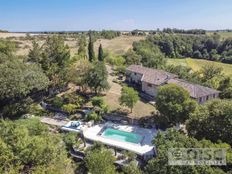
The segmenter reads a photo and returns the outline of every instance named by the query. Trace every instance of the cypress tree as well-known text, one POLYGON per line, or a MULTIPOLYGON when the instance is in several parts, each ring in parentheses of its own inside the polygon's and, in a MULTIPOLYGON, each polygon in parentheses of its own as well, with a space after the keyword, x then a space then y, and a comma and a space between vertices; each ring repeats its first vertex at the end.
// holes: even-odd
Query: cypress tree
POLYGON ((89 34, 89 42, 88 47, 89 61, 91 62, 95 59, 94 48, 91 34, 89 34))
POLYGON ((99 61, 103 61, 104 60, 103 51, 102 45, 100 44, 98 51, 98 59, 99 61))

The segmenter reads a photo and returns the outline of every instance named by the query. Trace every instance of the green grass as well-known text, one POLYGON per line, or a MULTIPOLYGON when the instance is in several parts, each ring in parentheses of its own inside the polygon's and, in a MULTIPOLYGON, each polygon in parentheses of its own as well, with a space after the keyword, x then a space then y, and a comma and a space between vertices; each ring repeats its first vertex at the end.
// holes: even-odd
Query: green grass
MULTIPOLYGON (((229 38, 232 38, 232 32, 216 32, 218 34, 219 34, 222 40, 229 38)), ((215 32, 210 32, 205 33, 210 36, 214 34, 215 32)))
POLYGON ((178 65, 186 66, 192 68, 193 71, 198 71, 203 67, 206 65, 213 65, 217 67, 221 67, 223 69, 223 73, 226 75, 227 75, 231 76, 232 74, 232 66, 231 64, 227 64, 223 63, 210 61, 201 59, 197 59, 187 58, 185 59, 168 59, 168 63, 169 65, 173 65, 177 66, 178 65))

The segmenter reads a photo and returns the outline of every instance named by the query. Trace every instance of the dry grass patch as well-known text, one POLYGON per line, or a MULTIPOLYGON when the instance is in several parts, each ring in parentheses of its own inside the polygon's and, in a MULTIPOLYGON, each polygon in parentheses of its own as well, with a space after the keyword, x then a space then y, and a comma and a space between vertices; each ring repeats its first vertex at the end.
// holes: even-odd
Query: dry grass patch
POLYGON ((94 44, 96 55, 97 53, 97 51, 100 44, 102 44, 103 48, 113 53, 114 54, 120 55, 125 53, 129 48, 132 48, 132 45, 134 41, 137 41, 145 39, 145 36, 121 36, 110 40, 106 39, 98 39, 94 44))
POLYGON ((130 109, 125 107, 120 106, 119 101, 119 99, 120 95, 113 93, 108 92, 106 95, 106 96, 103 97, 105 101, 109 106, 109 110, 111 111, 120 110, 128 110, 128 116, 134 118, 139 118, 149 116, 151 115, 151 113, 156 111, 155 107, 151 105, 140 100, 138 101, 133 109, 133 111, 134 112, 130 113, 130 109))

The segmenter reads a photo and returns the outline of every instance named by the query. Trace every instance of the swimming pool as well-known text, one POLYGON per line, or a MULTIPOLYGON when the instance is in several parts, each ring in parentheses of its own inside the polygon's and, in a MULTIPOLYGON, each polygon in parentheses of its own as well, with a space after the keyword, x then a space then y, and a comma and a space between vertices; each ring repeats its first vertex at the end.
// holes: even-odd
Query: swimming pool
POLYGON ((102 134, 101 136, 108 138, 110 138, 116 140, 127 142, 133 143, 137 144, 140 143, 143 137, 144 136, 135 133, 129 132, 124 131, 111 128, 106 128, 102 134))

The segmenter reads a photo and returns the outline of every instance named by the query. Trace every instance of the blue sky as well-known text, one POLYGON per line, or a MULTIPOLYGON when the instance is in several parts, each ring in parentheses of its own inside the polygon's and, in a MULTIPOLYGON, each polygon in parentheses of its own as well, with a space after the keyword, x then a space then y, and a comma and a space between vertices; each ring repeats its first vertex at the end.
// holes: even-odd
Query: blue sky
POLYGON ((110 29, 121 30, 144 29, 152 29, 168 27, 175 28, 173 27, 188 29, 192 28, 215 29, 224 29, 228 28, 232 29, 232 0, 0 0, 0 29, 6 29, 10 31, 35 31, 50 30, 54 31, 59 30, 95 30, 110 29))

